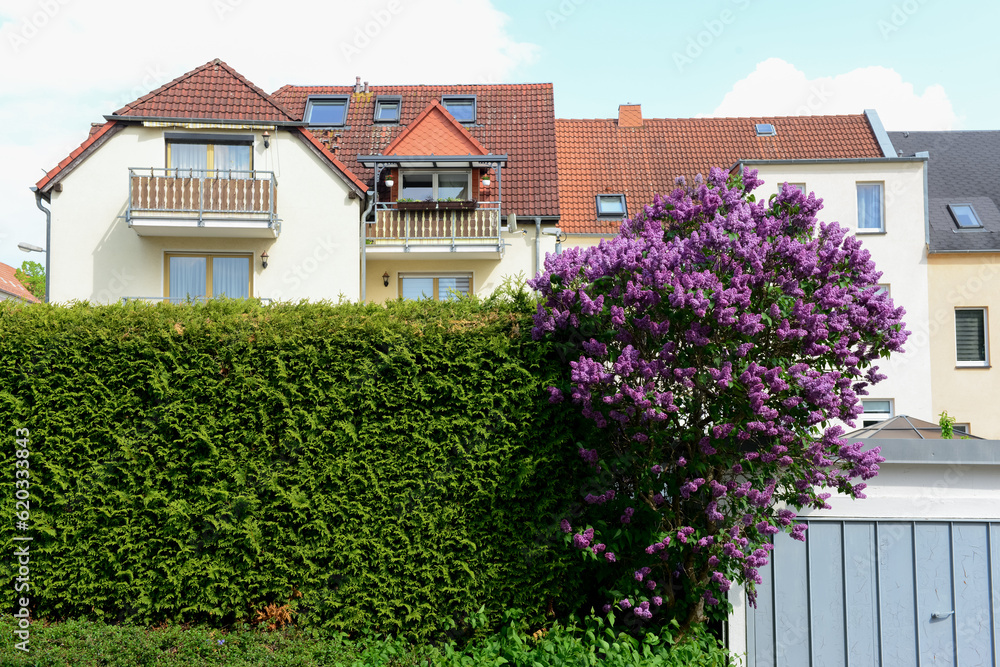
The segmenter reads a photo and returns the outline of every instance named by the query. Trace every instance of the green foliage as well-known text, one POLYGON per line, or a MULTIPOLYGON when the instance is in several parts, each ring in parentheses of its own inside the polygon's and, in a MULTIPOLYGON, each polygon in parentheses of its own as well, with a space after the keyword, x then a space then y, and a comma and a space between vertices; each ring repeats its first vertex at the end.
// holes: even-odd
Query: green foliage
MULTIPOLYGON (((669 633, 635 638, 615 628, 613 615, 605 619, 589 617, 581 623, 556 624, 534 631, 519 621, 519 613, 509 612, 501 632, 481 635, 463 645, 451 640, 438 644, 413 644, 400 639, 367 635, 352 640, 342 633, 331 633, 324 636, 292 629, 268 633, 248 628, 224 631, 201 626, 186 628, 174 625, 151 628, 79 620, 33 627, 29 654, 14 649, 11 641, 0 644, 0 661, 5 665, 61 666, 66 664, 129 667, 138 665, 228 667, 274 666, 283 667, 371 667, 512 665, 530 667, 602 665, 613 667, 726 667, 728 654, 715 639, 699 629, 676 643, 669 633)), ((14 625, 9 615, 0 624, 9 636, 14 625)), ((476 625, 481 614, 473 614, 470 623, 476 625)))
MULTIPOLYGON (((476 608, 523 607, 534 621, 581 605, 581 565, 564 548, 557 524, 581 485, 569 463, 587 426, 554 412, 544 388, 556 383, 564 365, 549 347, 529 340, 531 299, 512 287, 485 304, 470 299, 365 305, 283 304, 265 307, 246 301, 214 301, 202 304, 31 306, 0 303, 0 423, 8 425, 5 469, 14 474, 14 428, 30 429, 32 615, 57 619, 83 616, 111 621, 234 623, 283 609, 302 627, 426 636, 470 630, 457 621, 476 608)), ((0 581, 10 591, 16 561, 0 559, 0 581)), ((11 554, 14 525, 0 521, 0 540, 11 554)))
POLYGON ((44 268, 40 263, 28 260, 22 263, 21 268, 15 270, 15 277, 35 297, 43 301, 45 300, 45 273, 44 268))
POLYGON ((940 413, 939 418, 939 424, 941 428, 941 435, 942 439, 953 439, 954 429, 954 425, 956 422, 956 418, 949 415, 946 410, 940 413))

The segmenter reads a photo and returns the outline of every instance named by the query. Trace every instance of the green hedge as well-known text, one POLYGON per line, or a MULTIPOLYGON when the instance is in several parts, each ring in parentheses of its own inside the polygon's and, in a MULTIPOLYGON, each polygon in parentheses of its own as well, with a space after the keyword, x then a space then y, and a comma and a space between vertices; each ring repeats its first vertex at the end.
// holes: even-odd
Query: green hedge
MULTIPOLYGON (((481 606, 561 613, 580 605, 581 565, 563 544, 557 525, 568 504, 579 499, 575 441, 587 426, 554 412, 544 390, 565 367, 549 347, 530 341, 530 305, 524 296, 504 302, 401 302, 380 306, 306 304, 263 307, 243 300, 202 304, 50 307, 0 304, 0 410, 8 479, 14 478, 14 428, 31 429, 31 604, 36 617, 220 623, 251 620, 267 606, 289 605, 299 626, 434 635, 481 606)), ((1 581, 11 583, 16 565, 13 556, 0 559, 1 581)), ((11 555, 15 526, 3 520, 0 537, 11 555)))

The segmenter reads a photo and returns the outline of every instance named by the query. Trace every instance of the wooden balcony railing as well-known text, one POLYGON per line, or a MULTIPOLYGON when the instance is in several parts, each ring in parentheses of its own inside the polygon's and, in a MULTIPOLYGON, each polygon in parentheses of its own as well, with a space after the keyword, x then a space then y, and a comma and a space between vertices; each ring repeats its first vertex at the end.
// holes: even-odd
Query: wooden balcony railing
POLYGON ((435 209, 413 210, 399 210, 390 204, 380 204, 374 222, 368 224, 366 238, 371 245, 401 245, 405 247, 413 245, 447 245, 454 246, 469 245, 500 244, 500 212, 498 208, 485 206, 490 203, 482 203, 475 210, 441 210, 435 209))
POLYGON ((170 216, 195 217, 200 221, 206 217, 237 219, 246 218, 273 222, 276 218, 277 182, 272 172, 147 168, 142 169, 130 168, 129 173, 129 218, 170 216))

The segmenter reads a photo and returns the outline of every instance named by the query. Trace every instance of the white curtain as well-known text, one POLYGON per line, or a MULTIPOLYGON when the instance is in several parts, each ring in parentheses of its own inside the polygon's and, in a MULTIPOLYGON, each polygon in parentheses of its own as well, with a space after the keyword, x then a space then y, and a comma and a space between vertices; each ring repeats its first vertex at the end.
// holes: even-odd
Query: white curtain
POLYGON ((212 274, 213 278, 213 297, 225 296, 231 298, 249 298, 249 258, 243 257, 214 257, 212 274))
POLYGON ((882 220, 882 186, 879 182, 872 184, 857 184, 858 213, 858 229, 874 229, 879 230, 883 229, 882 220))
POLYGON ((169 262, 170 275, 169 286, 169 293, 171 300, 182 301, 188 298, 200 298, 206 296, 207 261, 205 257, 170 257, 169 262))
MULTIPOLYGON (((250 146, 246 145, 227 145, 222 144, 214 146, 214 169, 221 172, 220 176, 227 176, 228 171, 248 172, 251 168, 251 161, 250 146)), ((236 178, 247 178, 249 175, 245 173, 239 173, 232 176, 236 178)))
POLYGON ((195 144, 175 143, 170 145, 170 167, 173 169, 187 169, 204 170, 208 168, 207 155, 207 144, 195 144))

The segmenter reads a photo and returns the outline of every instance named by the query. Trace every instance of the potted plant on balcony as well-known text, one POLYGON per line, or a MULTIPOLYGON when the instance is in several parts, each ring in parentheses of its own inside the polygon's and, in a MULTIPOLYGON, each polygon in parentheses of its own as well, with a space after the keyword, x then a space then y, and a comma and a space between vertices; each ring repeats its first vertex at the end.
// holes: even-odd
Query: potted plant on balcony
POLYGON ((477 202, 472 200, 466 200, 454 198, 446 198, 448 199, 438 200, 437 204, 439 209, 444 210, 460 210, 464 211, 469 210, 475 210, 477 202))
POLYGON ((419 200, 408 198, 402 198, 397 200, 397 209, 401 211, 424 210, 429 208, 433 208, 433 201, 429 200, 419 200))

